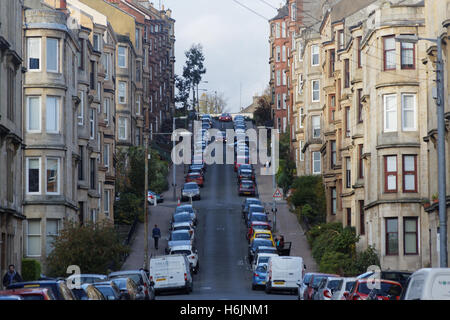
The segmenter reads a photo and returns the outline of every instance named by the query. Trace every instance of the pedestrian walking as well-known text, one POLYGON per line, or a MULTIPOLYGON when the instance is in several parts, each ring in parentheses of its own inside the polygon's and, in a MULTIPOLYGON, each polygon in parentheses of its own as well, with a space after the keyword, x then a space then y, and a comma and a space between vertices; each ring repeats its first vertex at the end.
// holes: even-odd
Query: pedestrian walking
POLYGON ((152 231, 152 235, 154 239, 154 241, 155 249, 158 250, 158 243, 159 239, 161 236, 161 232, 157 225, 155 223, 155 226, 152 231))
POLYGON ((12 263, 10 266, 9 264, 9 269, 7 273, 4 275, 3 280, 3 284, 4 288, 16 282, 22 282, 22 279, 19 273, 17 271, 16 273, 15 267, 12 263))

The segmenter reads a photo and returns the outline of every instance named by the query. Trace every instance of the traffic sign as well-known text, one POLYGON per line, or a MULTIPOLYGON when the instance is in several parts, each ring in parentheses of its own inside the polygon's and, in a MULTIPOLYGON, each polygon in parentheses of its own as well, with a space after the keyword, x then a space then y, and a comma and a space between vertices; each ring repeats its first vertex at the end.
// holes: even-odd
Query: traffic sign
POLYGON ((274 200, 279 201, 283 199, 283 195, 279 188, 277 188, 273 195, 274 200))

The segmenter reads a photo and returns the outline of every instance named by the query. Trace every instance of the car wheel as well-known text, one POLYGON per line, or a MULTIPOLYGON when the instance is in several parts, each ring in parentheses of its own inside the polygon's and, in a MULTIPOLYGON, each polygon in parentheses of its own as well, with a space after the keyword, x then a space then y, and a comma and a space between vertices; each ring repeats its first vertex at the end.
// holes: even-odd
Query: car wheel
POLYGON ((271 290, 269 284, 266 284, 265 291, 265 293, 270 294, 271 292, 271 290))
POLYGON ((256 290, 256 285, 252 284, 252 288, 251 286, 252 290, 256 290))

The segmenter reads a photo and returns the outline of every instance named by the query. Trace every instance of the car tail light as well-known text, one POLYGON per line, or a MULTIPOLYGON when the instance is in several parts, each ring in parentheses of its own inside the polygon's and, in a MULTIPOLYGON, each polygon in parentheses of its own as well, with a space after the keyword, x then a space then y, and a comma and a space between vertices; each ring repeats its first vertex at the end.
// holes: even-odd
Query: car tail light
POLYGON ((188 274, 184 273, 184 278, 186 282, 187 280, 187 275, 188 274))
POLYGON ((153 277, 151 275, 150 277, 150 281, 153 281, 153 277))
POLYGON ((361 297, 357 294, 355 294, 352 299, 353 300, 361 300, 361 297))
POLYGON ((258 273, 254 273, 255 278, 256 277, 259 277, 259 274, 258 273))
POLYGON ((332 299, 330 298, 332 297, 331 294, 329 290, 324 290, 323 294, 324 296, 324 297, 332 299))

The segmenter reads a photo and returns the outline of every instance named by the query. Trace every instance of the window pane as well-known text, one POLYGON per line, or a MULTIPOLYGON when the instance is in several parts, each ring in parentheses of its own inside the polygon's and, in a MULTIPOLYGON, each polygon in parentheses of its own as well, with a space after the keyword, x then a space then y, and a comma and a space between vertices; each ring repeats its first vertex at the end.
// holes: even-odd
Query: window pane
POLYGON ((46 223, 46 227, 47 235, 58 235, 58 220, 52 219, 48 219, 46 223))
POLYGON ((31 235, 40 235, 40 220, 28 220, 28 234, 31 235))
POLYGON ((31 70, 36 70, 40 69, 40 50, 41 52, 40 45, 40 38, 29 38, 28 41, 28 60, 29 58, 28 68, 31 70))
POLYGON ((119 46, 118 55, 118 63, 120 67, 126 67, 126 48, 121 46, 119 46))
POLYGON ((417 220, 415 219, 405 219, 405 232, 417 232, 417 220))
POLYGON ((398 234, 394 233, 392 233, 388 235, 388 250, 389 254, 398 254, 398 234))
POLYGON ((403 95, 403 103, 402 107, 403 111, 403 128, 406 129, 414 129, 415 127, 415 106, 414 102, 415 98, 413 95, 403 95))
POLYGON ((388 179, 388 190, 396 190, 396 180, 397 182, 396 176, 394 176, 390 175, 392 176, 388 176, 387 181, 388 179))
POLYGON ((414 234, 405 234, 405 254, 409 254, 416 253, 417 251, 417 236, 414 232, 414 234))
POLYGON ((404 185, 405 190, 412 191, 410 190, 415 190, 415 175, 405 175, 404 179, 405 181, 405 187, 404 185))
POLYGON ((415 156, 404 156, 404 171, 415 171, 415 156))
POLYGON ((28 159, 28 192, 39 192, 39 174, 40 170, 39 165, 39 159, 28 159))
POLYGON ((56 97, 47 97, 46 102, 46 128, 47 132, 52 132, 50 133, 58 132, 59 128, 58 123, 58 98, 56 97))
POLYGON ((39 131, 40 129, 40 98, 38 97, 29 97, 28 100, 28 130, 34 130, 39 131))
POLYGON ((398 226, 397 219, 388 219, 386 220, 387 226, 387 232, 398 232, 398 226))
POLYGON ((397 166, 396 157, 387 157, 387 171, 390 172, 396 172, 397 170, 397 166))
POLYGON ((58 159, 47 159, 47 192, 55 193, 58 192, 58 159))
POLYGON ((47 71, 58 71, 58 39, 47 38, 47 53, 46 51, 47 57, 47 61, 46 59, 47 65, 47 71))
POLYGON ((29 236, 28 239, 28 255, 31 256, 40 256, 41 252, 41 246, 40 241, 41 241, 40 237, 29 236))

